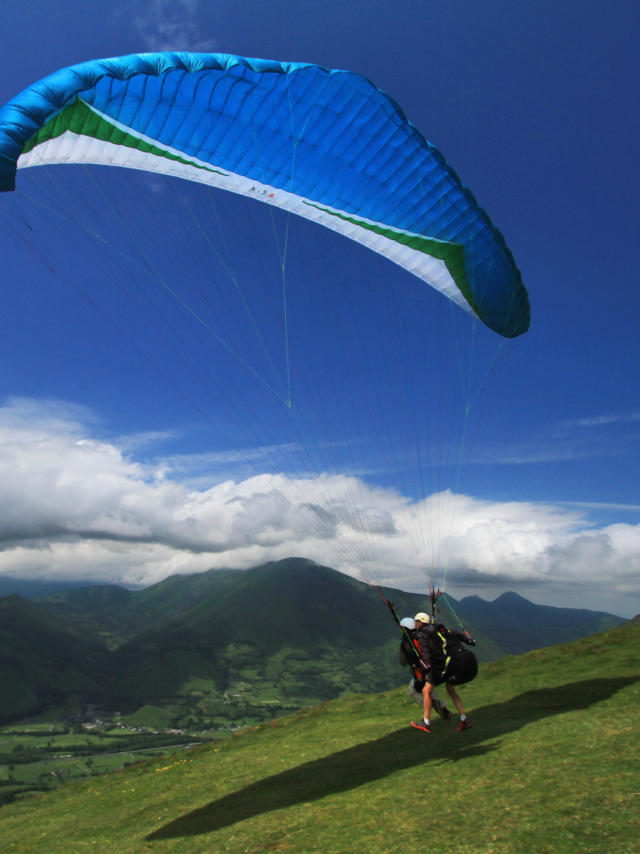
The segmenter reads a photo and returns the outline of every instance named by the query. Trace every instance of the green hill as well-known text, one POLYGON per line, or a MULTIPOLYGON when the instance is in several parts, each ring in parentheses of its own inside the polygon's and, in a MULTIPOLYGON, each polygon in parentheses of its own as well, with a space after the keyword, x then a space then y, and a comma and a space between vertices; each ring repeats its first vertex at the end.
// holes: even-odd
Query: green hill
POLYGON ((472 625, 511 654, 517 654, 552 644, 572 641, 622 624, 623 619, 604 612, 537 605, 514 593, 504 593, 491 603, 476 596, 463 598, 459 604, 460 611, 472 625))
MULTIPOLYGON (((0 700, 0 722, 46 711, 50 706, 73 705, 78 713, 89 703, 126 714, 130 723, 159 727, 179 726, 193 730, 223 729, 264 719, 349 692, 371 693, 395 685, 401 673, 397 659, 398 631, 376 589, 329 568, 301 558, 291 558, 244 571, 224 570, 169 578, 144 590, 130 591, 108 584, 55 592, 41 601, 29 603, 10 597, 1 601, 8 615, 15 604, 14 624, 23 626, 22 640, 7 634, 0 659, 0 681, 10 687, 0 700), (43 620, 56 639, 42 632, 43 620), (27 628, 36 615, 41 624, 27 628)), ((458 624, 450 605, 476 639, 478 660, 493 660, 508 651, 518 651, 587 634, 602 626, 603 615, 580 611, 578 621, 565 609, 543 608, 510 593, 504 607, 472 599, 472 608, 441 596, 439 618, 451 625, 458 624)), ((388 591, 402 617, 428 608, 425 595, 388 591)))
MULTIPOLYGON (((244 571, 213 571, 191 576, 174 576, 147 589, 133 592, 114 586, 100 585, 58 592, 41 601, 22 605, 36 611, 61 633, 89 639, 87 650, 103 643, 102 655, 94 657, 103 670, 90 672, 91 679, 78 679, 68 691, 67 704, 74 702, 78 713, 90 702, 127 714, 130 723, 158 727, 180 726, 195 729, 225 728, 264 719, 352 691, 372 692, 394 685, 401 671, 397 663, 398 631, 376 590, 341 573, 304 559, 292 558, 244 571)), ((28 650, 14 655, 13 643, 8 637, 0 665, 0 681, 6 673, 12 686, 19 671, 30 675, 32 702, 26 705, 13 702, 14 688, 0 703, 0 722, 47 710, 48 683, 39 685, 43 673, 42 660, 61 653, 53 668, 47 664, 44 673, 68 669, 67 648, 59 643, 38 645, 39 631, 29 631, 25 624, 25 636, 34 636, 28 650)), ((401 613, 410 614, 425 608, 425 597, 394 590, 393 597, 401 613)), ((495 658, 502 650, 478 636, 479 658, 495 658)), ((65 705, 57 694, 53 706, 65 705)), ((444 609, 443 617, 451 621, 454 617, 444 609)), ((7 612, 14 600, 4 599, 7 612)), ((60 682, 61 692, 69 680, 60 682)))
POLYGON ((478 679, 461 690, 473 727, 460 734, 451 723, 436 722, 429 736, 407 726, 417 708, 400 687, 375 696, 350 696, 260 725, 188 753, 152 760, 114 774, 67 785, 57 791, 10 804, 0 811, 0 847, 13 854, 44 851, 48 854, 68 854, 87 850, 123 854, 143 852, 300 852, 389 854, 429 845, 446 854, 537 852, 607 854, 640 851, 637 720, 640 703, 640 621, 635 621, 580 641, 482 665, 478 679))
POLYGON ((36 599, 46 597, 62 591, 69 591, 81 587, 93 586, 94 582, 87 580, 71 581, 67 580, 31 579, 1 574, 0 579, 0 598, 12 595, 18 595, 26 599, 36 599))
MULTIPOLYGON (((188 722, 191 727, 208 718, 218 721, 225 714, 228 723, 257 716, 272 717, 275 713, 336 697, 345 692, 381 690, 396 682, 401 671, 397 663, 398 632, 376 591, 338 572, 301 559, 289 559, 244 572, 201 579, 202 590, 196 604, 171 623, 139 635, 114 653, 119 677, 111 692, 118 708, 146 704, 170 707, 174 721, 188 722)), ((424 598, 404 593, 409 614, 424 606, 424 598)))
POLYGON ((39 598, 39 603, 61 622, 73 624, 83 631, 92 633, 98 640, 112 650, 136 632, 135 612, 134 607, 135 593, 116 585, 93 585, 57 591, 39 598))
POLYGON ((4 720, 35 714, 45 708, 60 707, 70 702, 77 703, 83 697, 85 702, 100 702, 103 695, 103 681, 109 670, 109 657, 104 647, 76 626, 62 622, 41 605, 23 600, 18 595, 0 598, 0 678, 1 690, 0 717, 4 720))

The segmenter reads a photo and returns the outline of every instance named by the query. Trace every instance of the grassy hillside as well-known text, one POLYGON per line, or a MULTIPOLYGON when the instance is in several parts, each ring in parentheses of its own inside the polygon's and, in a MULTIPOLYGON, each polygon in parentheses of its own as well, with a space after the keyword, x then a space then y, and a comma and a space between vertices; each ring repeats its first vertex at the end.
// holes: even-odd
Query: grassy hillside
POLYGON ((102 698, 102 684, 108 669, 108 657, 105 648, 94 641, 90 634, 58 620, 42 606, 14 595, 0 599, 0 719, 4 720, 34 714, 45 708, 61 706, 75 696, 94 702, 102 698))
POLYGON ((254 727, 190 753, 152 761, 104 777, 71 784, 55 792, 8 805, 0 810, 0 849, 15 854, 44 851, 48 854, 162 852, 351 852, 381 854, 431 846, 441 854, 473 852, 584 852, 608 854, 640 851, 637 718, 640 705, 639 620, 587 639, 485 664, 475 682, 460 689, 474 727, 458 734, 454 725, 437 721, 430 736, 406 725, 418 708, 400 688, 375 696, 350 696, 254 727))

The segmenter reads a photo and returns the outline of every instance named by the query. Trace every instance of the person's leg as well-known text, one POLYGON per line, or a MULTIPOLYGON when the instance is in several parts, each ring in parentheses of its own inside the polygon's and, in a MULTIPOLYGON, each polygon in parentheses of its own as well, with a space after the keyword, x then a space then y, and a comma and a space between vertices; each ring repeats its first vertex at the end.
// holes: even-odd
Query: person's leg
POLYGON ((453 685, 447 682, 447 691, 460 715, 462 716, 465 715, 464 708, 462 702, 453 685))
POLYGON ((424 686, 423 691, 423 715, 425 721, 430 721, 431 710, 432 704, 432 696, 431 698, 432 687, 431 683, 427 681, 424 686))
POLYGON ((460 715, 460 721, 457 728, 458 731, 466 730, 472 726, 467 719, 462 702, 453 685, 447 682, 447 690, 455 705, 460 715))
POLYGON ((428 681, 426 681, 422 690, 423 704, 423 721, 412 721, 411 725, 416 728, 427 732, 427 733, 431 732, 430 725, 430 719, 432 704, 432 693, 433 685, 428 681))

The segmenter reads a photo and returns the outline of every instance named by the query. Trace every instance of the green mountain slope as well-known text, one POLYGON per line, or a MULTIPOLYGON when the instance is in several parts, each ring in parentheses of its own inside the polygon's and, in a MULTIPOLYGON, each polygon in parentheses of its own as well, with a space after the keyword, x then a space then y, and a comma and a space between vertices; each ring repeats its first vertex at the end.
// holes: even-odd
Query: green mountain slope
POLYGON ((640 704, 640 620, 580 641, 484 664, 476 681, 460 689, 474 727, 462 733, 438 720, 429 736, 407 726, 416 708, 400 688, 376 696, 349 696, 245 731, 192 752, 145 763, 108 776, 69 785, 57 791, 6 806, 1 810, 0 846, 16 854, 39 851, 57 854, 86 850, 132 854, 136 852, 303 852, 389 854, 427 843, 445 854, 537 852, 617 854, 639 851, 637 715, 640 704))
MULTIPOLYGON (((386 689, 406 678, 398 662, 399 631, 388 613, 379 592, 336 571, 302 559, 289 559, 226 577, 174 622, 146 632, 120 648, 115 655, 120 678, 112 690, 118 708, 145 703, 175 705, 177 696, 194 711, 191 726, 211 715, 221 715, 230 695, 235 699, 239 717, 257 714, 261 706, 264 714, 334 698, 346 691, 368 692, 386 689)), ((404 615, 426 608, 425 596, 392 593, 404 615)), ((481 659, 495 654, 495 647, 479 638, 478 652, 481 659)))
POLYGON ((290 559, 224 578, 199 597, 196 605, 168 625, 146 632, 120 648, 116 654, 121 679, 114 688, 122 706, 133 697, 134 702, 172 702, 176 695, 206 693, 201 705, 212 711, 221 693, 232 694, 242 706, 260 703, 294 707, 337 696, 345 690, 379 690, 403 677, 396 658, 397 630, 374 590, 339 573, 305 560, 290 559))
POLYGON ((0 714, 3 721, 36 713, 45 708, 62 706, 75 696, 84 698, 84 702, 98 702, 102 700, 102 683, 109 670, 109 658, 104 647, 76 627, 62 622, 41 605, 25 601, 16 595, 0 599, 0 679, 1 691, 0 714))
POLYGON ((116 585, 93 585, 69 590, 57 591, 39 599, 40 603, 47 608, 59 621, 74 624, 82 631, 90 632, 105 645, 109 648, 115 648, 136 631, 133 603, 135 596, 131 591, 116 585))
POLYGON ((91 626, 108 646, 114 649, 150 629, 156 629, 180 619, 182 615, 204 600, 214 601, 222 595, 228 584, 236 584, 240 572, 217 570, 194 575, 175 575, 142 590, 130 591, 115 585, 96 585, 58 591, 39 600, 57 616, 91 626))
POLYGON ((86 580, 74 581, 51 580, 45 579, 28 579, 2 574, 0 578, 0 598, 12 595, 18 595, 25 599, 40 599, 64 591, 68 591, 82 587, 93 586, 94 582, 86 580))
MULTIPOLYGON (((398 631, 378 590, 333 570, 301 558, 291 558, 244 571, 212 571, 190 576, 174 576, 139 592, 108 584, 55 592, 38 603, 22 603, 13 623, 27 622, 21 640, 29 639, 28 648, 14 647, 15 635, 6 637, 0 667, 0 679, 12 689, 0 699, 0 721, 65 703, 75 703, 77 710, 97 700, 107 708, 130 714, 143 709, 133 720, 138 724, 180 726, 192 729, 226 728, 340 696, 344 691, 367 692, 384 690, 408 677, 397 664, 398 631), (35 614, 68 641, 50 640, 40 627, 26 629, 35 614), (84 644, 79 659, 68 635, 84 644)), ((536 606, 511 593, 495 603, 439 598, 440 619, 455 627, 458 614, 477 641, 476 653, 480 661, 496 659, 506 651, 529 649, 559 638, 564 640, 592 632, 607 615, 578 612, 536 606)), ((401 617, 429 608, 426 596, 387 590, 401 617)), ((6 612, 10 613, 12 599, 4 599, 6 612)))
MULTIPOLYGON (((331 584, 313 580, 315 563, 302 558, 289 558, 245 571, 229 570, 214 570, 193 575, 175 575, 142 590, 130 591, 111 585, 96 585, 59 590, 41 599, 59 617, 78 623, 94 632, 112 649, 145 633, 179 621, 188 614, 190 623, 199 618, 210 623, 223 620, 231 630, 246 619, 243 612, 251 605, 250 598, 266 593, 267 597, 256 616, 260 619, 275 613, 290 620, 298 620, 297 612, 287 612, 287 605, 279 607, 279 598, 283 588, 292 583, 297 588, 300 582, 314 584, 307 596, 301 591, 296 602, 300 606, 323 600, 331 584), (260 590, 270 582, 271 590, 260 590)), ((466 597, 459 602, 447 596, 438 600, 443 621, 455 626, 458 617, 482 638, 480 658, 491 659, 505 653, 519 653, 544 646, 572 640, 622 624, 625 619, 603 612, 536 605, 513 593, 506 593, 490 603, 477 596, 466 597)), ((388 593, 402 615, 410 615, 427 607, 425 596, 393 590, 388 593)), ((309 616, 319 628, 323 618, 334 614, 349 621, 351 614, 336 600, 328 608, 314 607, 309 616)), ((356 590, 368 592, 379 604, 381 600, 370 587, 325 567, 320 567, 330 576, 349 583, 356 590)), ((7 579, 5 589, 12 589, 7 579)), ((345 592, 346 583, 340 589, 345 592)))
POLYGON ((620 625, 625 622, 622 618, 602 612, 537 605, 512 592, 502 595, 492 602, 488 602, 476 596, 463 598, 459 604, 460 611, 473 626, 503 648, 506 653, 517 654, 552 644, 567 642, 620 625))
MULTIPOLYGON (((101 685, 100 702, 108 708, 129 713, 145 708, 134 720, 138 724, 178 725, 193 728, 228 727, 339 696, 342 692, 382 690, 406 678, 397 661, 398 631, 376 589, 307 560, 293 558, 245 571, 213 571, 198 575, 173 577, 145 590, 133 592, 105 585, 60 592, 32 606, 47 616, 52 626, 73 627, 77 634, 105 644, 112 652, 100 658, 103 668, 101 679, 92 675, 83 694, 82 681, 71 692, 79 709, 88 702, 95 702, 95 681, 101 685)), ((17 668, 30 673, 35 685, 42 672, 36 631, 27 657, 20 652, 18 664, 12 660, 12 642, 6 643, 4 667, 0 662, 0 678, 17 668)), ((394 591, 394 598, 402 615, 426 608, 425 597, 394 591)), ((501 650, 479 638, 478 653, 481 658, 495 657, 501 650)), ((31 713, 45 710, 45 689, 34 692, 42 704, 23 706, 31 713)), ((0 721, 14 717, 15 705, 0 702, 0 721)), ((45 658, 59 648, 54 644, 41 651, 45 658)), ((57 670, 68 667, 63 648, 57 670)))

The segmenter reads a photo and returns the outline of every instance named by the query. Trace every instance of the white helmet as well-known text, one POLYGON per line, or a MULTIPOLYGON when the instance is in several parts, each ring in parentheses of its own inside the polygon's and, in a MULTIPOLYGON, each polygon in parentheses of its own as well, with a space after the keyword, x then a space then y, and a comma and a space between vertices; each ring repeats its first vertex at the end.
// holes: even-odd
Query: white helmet
POLYGON ((420 622, 424 624, 428 624, 431 622, 431 618, 424 612, 420 612, 415 615, 415 621, 420 622))
POLYGON ((416 626, 415 620, 412 618, 403 618, 400 622, 401 626, 411 631, 415 630, 416 626))

